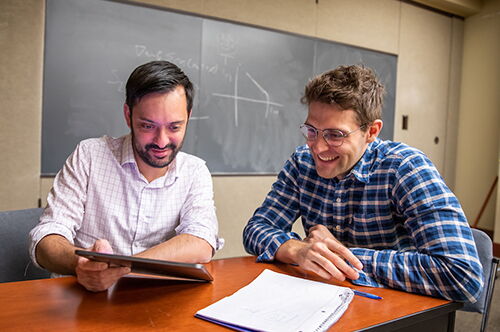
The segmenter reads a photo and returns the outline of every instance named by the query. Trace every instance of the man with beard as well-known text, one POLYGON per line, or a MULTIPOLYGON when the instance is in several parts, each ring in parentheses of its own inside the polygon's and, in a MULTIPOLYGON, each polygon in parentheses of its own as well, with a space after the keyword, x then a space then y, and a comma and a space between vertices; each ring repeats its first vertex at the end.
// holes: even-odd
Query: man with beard
POLYGON ((402 143, 381 140, 377 138, 383 124, 381 118, 383 87, 370 69, 360 66, 342 66, 316 77, 307 84, 302 100, 309 108, 305 123, 299 126, 307 145, 300 146, 288 160, 262 205, 248 222, 243 234, 245 248, 250 253, 258 256, 257 261, 279 261, 296 264, 326 279, 342 280, 351 279, 355 284, 374 287, 387 287, 459 301, 475 302, 480 294, 482 285, 482 269, 469 225, 457 199, 446 185, 433 164, 422 152, 402 143), (292 225, 300 217, 307 237, 302 239, 292 231, 292 225))
POLYGON ((175 65, 166 61, 154 61, 135 68, 127 82, 124 115, 132 134, 117 138, 105 137, 83 140, 77 147, 56 177, 39 224, 30 232, 31 241, 30 252, 33 261, 38 265, 57 274, 76 274, 79 283, 92 292, 105 290, 130 271, 128 267, 110 267, 105 263, 92 261, 74 254, 75 249, 81 249, 156 259, 193 263, 209 262, 215 251, 223 245, 223 240, 217 237, 218 228, 213 199, 212 179, 204 161, 196 157, 180 152, 185 135, 193 102, 193 86, 188 77, 175 65))

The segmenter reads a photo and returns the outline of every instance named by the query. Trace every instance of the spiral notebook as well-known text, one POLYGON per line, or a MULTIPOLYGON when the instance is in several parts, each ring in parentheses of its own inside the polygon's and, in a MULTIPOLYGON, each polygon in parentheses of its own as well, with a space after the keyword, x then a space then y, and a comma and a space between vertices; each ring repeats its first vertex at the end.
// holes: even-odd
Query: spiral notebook
POLYGON ((300 331, 304 332, 313 331, 325 331, 338 320, 348 307, 353 298, 354 293, 350 288, 342 287, 320 282, 295 277, 279 273, 266 269, 253 281, 233 294, 220 300, 197 312, 196 317, 240 331, 279 331, 287 332, 300 331))

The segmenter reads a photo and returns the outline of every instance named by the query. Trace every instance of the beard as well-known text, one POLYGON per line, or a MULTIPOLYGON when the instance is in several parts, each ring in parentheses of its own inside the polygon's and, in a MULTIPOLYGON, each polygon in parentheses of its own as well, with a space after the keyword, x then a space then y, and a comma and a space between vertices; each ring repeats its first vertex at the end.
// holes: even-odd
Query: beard
POLYGON ((169 166, 175 158, 177 154, 180 150, 182 146, 183 142, 182 140, 178 146, 172 143, 168 144, 164 147, 160 147, 153 143, 145 145, 143 149, 137 141, 136 141, 134 132, 132 129, 132 145, 134 150, 141 159, 148 165, 155 168, 164 168, 169 166), (153 156, 150 152, 151 149, 160 150, 171 150, 171 154, 165 157, 160 159, 153 156))

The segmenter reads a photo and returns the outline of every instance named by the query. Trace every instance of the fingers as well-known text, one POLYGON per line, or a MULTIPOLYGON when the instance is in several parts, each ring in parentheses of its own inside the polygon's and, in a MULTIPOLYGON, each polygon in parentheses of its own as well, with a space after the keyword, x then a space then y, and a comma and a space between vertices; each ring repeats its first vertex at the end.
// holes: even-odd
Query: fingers
POLYGON ((356 268, 360 270, 363 269, 363 266, 359 259, 346 247, 336 239, 326 239, 325 241, 327 245, 330 250, 343 258, 353 265, 356 268))
POLYGON ((332 236, 320 241, 310 241, 300 249, 298 255, 299 259, 298 264, 305 269, 313 272, 326 279, 335 279, 343 282, 347 278, 354 280, 359 278, 359 274, 356 269, 362 270, 362 264, 359 260, 351 251, 332 236), (354 268, 347 264, 350 263, 354 268))
POLYGON ((310 233, 314 233, 328 235, 332 236, 331 232, 330 232, 326 226, 319 224, 314 226, 309 229, 310 233))
MULTIPOLYGON (((107 264, 109 263, 93 261, 83 257, 78 257, 77 264, 75 270, 78 282, 87 289, 94 292, 103 291, 107 289, 123 276, 131 272, 129 267, 111 267, 107 264)), ((112 247, 107 240, 98 239, 90 249, 92 251, 107 253, 113 253, 112 247)))
MULTIPOLYGON (((108 263, 92 261, 87 258, 79 256, 77 260, 77 268, 82 271, 102 271, 108 268, 108 263)), ((98 239, 91 248, 87 248, 91 251, 106 253, 113 253, 112 247, 107 240, 102 239, 98 239)))
POLYGON ((83 271, 102 271, 108 268, 109 267, 108 263, 102 262, 92 261, 87 258, 83 257, 78 257, 77 264, 77 269, 79 269, 83 271))
POLYGON ((304 265, 304 267, 316 273, 322 277, 328 279, 332 278, 343 282, 346 278, 356 280, 359 276, 356 270, 355 270, 345 262, 344 257, 340 254, 331 250, 331 245, 330 240, 323 242, 314 242, 307 250, 307 260, 304 265))
POLYGON ((309 233, 305 240, 307 242, 311 243, 316 241, 320 241, 326 238, 334 238, 330 231, 323 225, 315 225, 309 229, 309 233))
POLYGON ((319 252, 310 250, 308 257, 301 266, 305 269, 313 272, 325 279, 333 279, 341 281, 345 281, 346 275, 340 271, 334 263, 320 254, 319 252))
POLYGON ((112 254, 113 252, 113 250, 111 246, 107 240, 103 239, 98 239, 94 244, 92 248, 90 249, 93 251, 99 252, 112 254))
MULTIPOLYGON (((322 242, 326 243, 329 249, 334 253, 341 256, 357 269, 361 270, 363 268, 362 264, 356 256, 346 247, 336 239, 326 226, 322 225, 315 225, 309 229, 309 234, 304 241, 311 244, 315 242, 322 242)), ((328 255, 329 259, 334 256, 328 255)))
POLYGON ((107 268, 103 270, 87 270, 77 267, 76 271, 77 277, 78 282, 82 285, 88 290, 95 292, 103 291, 106 290, 119 280, 118 279, 127 274, 130 273, 130 268, 126 267, 117 267, 107 268))

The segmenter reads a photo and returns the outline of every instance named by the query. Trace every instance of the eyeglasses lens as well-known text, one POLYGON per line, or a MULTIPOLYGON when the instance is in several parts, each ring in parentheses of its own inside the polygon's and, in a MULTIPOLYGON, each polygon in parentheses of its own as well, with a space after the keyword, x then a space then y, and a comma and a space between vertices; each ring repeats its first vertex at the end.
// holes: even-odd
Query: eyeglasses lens
POLYGON ((308 140, 315 140, 317 137, 317 131, 313 128, 311 127, 306 125, 302 125, 300 128, 301 131, 304 137, 308 140))
MULTIPOLYGON (((346 135, 342 131, 333 129, 326 129, 322 131, 322 134, 327 143, 333 146, 340 146, 342 143, 346 135)), ((319 131, 313 127, 303 124, 300 128, 301 132, 306 139, 313 141, 317 139, 319 131)))

